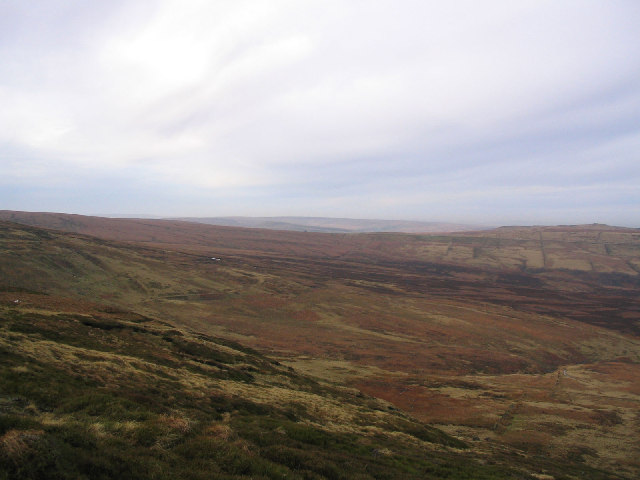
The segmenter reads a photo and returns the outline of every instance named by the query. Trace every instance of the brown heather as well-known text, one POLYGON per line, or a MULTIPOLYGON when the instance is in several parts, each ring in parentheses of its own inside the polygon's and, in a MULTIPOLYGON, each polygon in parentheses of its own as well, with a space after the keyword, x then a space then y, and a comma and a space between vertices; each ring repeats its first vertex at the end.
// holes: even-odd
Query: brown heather
POLYGON ((640 231, 602 226, 509 228, 444 235, 366 234, 325 234, 244 229, 174 222, 3 212, 5 218, 73 233, 5 223, 0 231, 0 303, 4 311, 0 346, 6 368, 0 394, 0 414, 7 416, 3 432, 44 431, 41 440, 23 443, 27 452, 58 445, 57 458, 77 458, 66 467, 80 476, 88 467, 96 478, 113 478, 115 465, 126 465, 120 476, 191 478, 239 478, 562 478, 636 478, 640 473, 638 431, 640 419, 640 231), (81 464, 77 452, 99 449, 111 453, 102 456, 103 466, 81 464))

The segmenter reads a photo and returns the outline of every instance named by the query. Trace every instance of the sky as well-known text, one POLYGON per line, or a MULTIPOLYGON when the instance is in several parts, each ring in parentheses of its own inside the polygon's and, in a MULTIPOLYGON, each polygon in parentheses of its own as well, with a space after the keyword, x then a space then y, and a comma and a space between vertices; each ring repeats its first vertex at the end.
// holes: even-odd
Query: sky
POLYGON ((263 0, 65 0, 0 0, 0 209, 77 213, 174 216, 283 215, 447 221, 487 225, 604 223, 640 228, 640 2, 633 0, 437 0, 263 0))

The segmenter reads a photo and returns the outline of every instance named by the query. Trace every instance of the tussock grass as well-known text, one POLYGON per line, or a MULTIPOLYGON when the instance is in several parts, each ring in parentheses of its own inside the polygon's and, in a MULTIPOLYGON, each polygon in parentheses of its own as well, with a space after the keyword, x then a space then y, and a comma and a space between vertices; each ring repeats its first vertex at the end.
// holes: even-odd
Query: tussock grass
MULTIPOLYGON (((367 399, 340 388, 324 386, 247 349, 235 350, 232 343, 184 331, 178 333, 149 318, 143 326, 127 321, 122 313, 108 313, 109 317, 61 314, 40 309, 38 313, 3 310, 0 328, 0 399, 9 399, 0 414, 0 475, 16 478, 38 478, 45 475, 61 478, 197 478, 201 475, 240 478, 365 478, 374 470, 373 478, 394 478, 400 473, 408 478, 438 478, 435 472, 448 471, 461 473, 454 451, 446 447, 463 445, 459 440, 388 411, 372 410, 367 399), (237 367, 251 367, 256 375, 252 382, 231 372, 237 367)), ((503 468, 490 468, 471 462, 463 470, 483 478, 508 478, 512 475, 503 468)))

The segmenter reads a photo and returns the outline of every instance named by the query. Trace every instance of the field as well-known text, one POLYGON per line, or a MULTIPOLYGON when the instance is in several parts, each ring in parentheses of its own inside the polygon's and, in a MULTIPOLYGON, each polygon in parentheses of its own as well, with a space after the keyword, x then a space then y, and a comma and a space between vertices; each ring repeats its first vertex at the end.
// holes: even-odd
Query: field
MULTIPOLYGON (((126 220, 2 211, 5 220, 73 232, 67 234, 5 222, 0 240, 0 273, 4 290, 2 302, 12 313, 84 312, 85 301, 92 312, 106 307, 151 319, 155 328, 205 335, 212 343, 221 338, 257 350, 301 378, 313 378, 319 387, 384 404, 385 415, 399 415, 434 427, 468 446, 464 454, 480 465, 506 465, 543 478, 636 478, 640 471, 640 319, 640 231, 602 226, 503 228, 489 231, 431 235, 385 234, 332 234, 246 229, 157 220, 126 220)), ((356 422, 340 413, 351 399, 322 405, 308 424, 338 434, 354 434, 367 440, 366 428, 354 429, 354 424, 376 425, 369 419, 356 422)), ((274 405, 294 404, 301 398, 299 393, 257 389, 241 382, 226 388, 235 395, 274 405)))

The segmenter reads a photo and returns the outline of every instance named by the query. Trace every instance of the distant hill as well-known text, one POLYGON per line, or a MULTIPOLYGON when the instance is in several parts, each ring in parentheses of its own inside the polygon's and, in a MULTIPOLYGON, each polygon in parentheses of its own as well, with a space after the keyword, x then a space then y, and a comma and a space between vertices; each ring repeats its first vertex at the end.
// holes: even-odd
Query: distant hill
POLYGON ((473 225, 439 222, 431 222, 396 220, 361 219, 315 217, 250 217, 234 216, 232 217, 188 217, 176 218, 178 220, 225 226, 230 226, 284 230, 333 233, 361 233, 384 232, 420 233, 453 232, 476 230, 484 227, 473 225))
MULTIPOLYGON (((415 234, 401 232, 337 233, 320 232, 308 233, 292 230, 218 225, 181 220, 155 219, 109 218, 58 213, 26 212, 0 210, 0 220, 94 236, 109 240, 131 242, 201 253, 213 256, 251 253, 304 258, 336 259, 368 263, 373 262, 404 262, 409 269, 421 263, 455 265, 477 268, 491 268, 503 271, 537 274, 554 271, 590 272, 597 275, 623 275, 637 278, 640 273, 640 229, 607 226, 599 224, 560 226, 512 226, 480 231, 438 232, 415 234)), ((341 219, 324 219, 329 222, 341 219)), ((364 222, 376 222, 372 220, 360 220, 364 222)), ((327 223, 324 228, 333 228, 327 223)))

